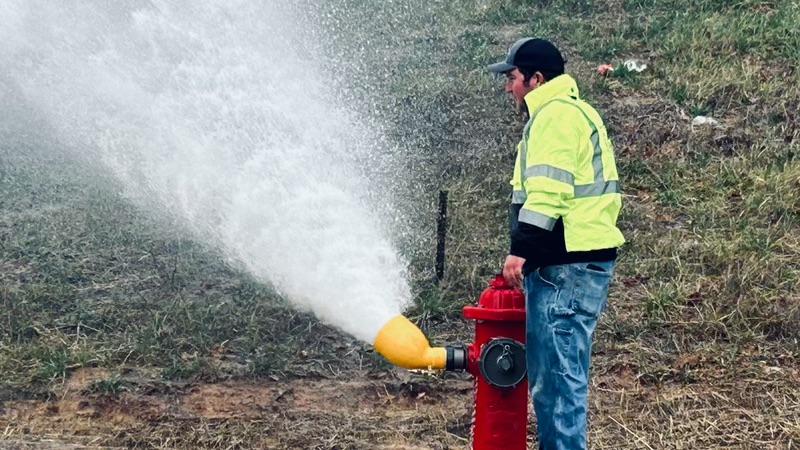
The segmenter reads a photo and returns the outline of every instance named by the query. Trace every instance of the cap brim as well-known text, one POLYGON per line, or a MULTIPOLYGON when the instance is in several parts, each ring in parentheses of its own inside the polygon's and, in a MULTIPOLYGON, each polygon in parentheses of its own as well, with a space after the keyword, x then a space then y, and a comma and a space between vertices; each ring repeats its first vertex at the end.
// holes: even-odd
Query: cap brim
POLYGON ((500 62, 487 66, 487 71, 494 73, 503 73, 507 72, 516 68, 517 67, 506 62, 500 62))

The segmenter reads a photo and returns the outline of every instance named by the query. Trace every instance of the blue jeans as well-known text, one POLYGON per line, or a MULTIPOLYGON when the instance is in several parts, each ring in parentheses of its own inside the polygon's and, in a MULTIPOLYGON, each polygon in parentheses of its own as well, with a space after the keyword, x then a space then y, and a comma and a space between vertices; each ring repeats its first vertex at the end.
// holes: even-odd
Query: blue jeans
POLYGON ((580 263, 543 267, 527 275, 524 280, 527 317, 526 330, 526 355, 529 386, 537 421, 540 450, 577 450, 586 448, 586 420, 588 377, 593 332, 598 318, 605 307, 609 283, 613 274, 614 261, 606 262, 580 263))

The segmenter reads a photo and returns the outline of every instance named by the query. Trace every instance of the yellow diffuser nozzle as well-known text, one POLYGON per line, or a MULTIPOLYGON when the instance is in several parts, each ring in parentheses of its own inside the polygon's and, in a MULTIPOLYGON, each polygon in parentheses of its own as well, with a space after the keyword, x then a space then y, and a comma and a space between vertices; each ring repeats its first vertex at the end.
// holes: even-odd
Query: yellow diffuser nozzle
POLYGON ((446 361, 446 348, 431 348, 427 339, 419 328, 402 315, 397 315, 385 323, 378 333, 373 345, 377 351, 395 365, 408 369, 445 369, 446 361))

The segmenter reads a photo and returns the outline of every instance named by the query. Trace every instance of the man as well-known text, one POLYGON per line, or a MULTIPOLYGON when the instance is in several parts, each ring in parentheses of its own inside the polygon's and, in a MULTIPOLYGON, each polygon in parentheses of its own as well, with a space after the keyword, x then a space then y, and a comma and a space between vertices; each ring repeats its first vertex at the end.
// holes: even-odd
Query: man
POLYGON ((557 48, 547 40, 527 38, 518 41, 510 48, 505 61, 488 66, 489 72, 506 74, 505 90, 514 97, 519 111, 530 116, 519 144, 512 181, 513 191, 510 213, 510 251, 502 272, 509 282, 525 289, 527 317, 526 348, 529 386, 537 420, 540 448, 546 450, 585 449, 588 376, 593 330, 604 306, 618 248, 625 241, 616 223, 621 204, 618 176, 612 146, 601 118, 595 110, 580 98, 575 80, 564 72, 565 62, 557 48))

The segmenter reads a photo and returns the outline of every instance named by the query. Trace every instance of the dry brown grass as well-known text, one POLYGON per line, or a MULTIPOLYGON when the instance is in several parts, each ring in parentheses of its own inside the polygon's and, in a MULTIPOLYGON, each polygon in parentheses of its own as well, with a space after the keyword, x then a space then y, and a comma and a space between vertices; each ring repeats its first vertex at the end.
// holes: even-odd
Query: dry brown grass
MULTIPOLYGON (((233 381, 213 384, 197 383, 158 383, 131 375, 126 378, 129 389, 116 395, 92 393, 93 383, 108 376, 103 370, 79 370, 46 402, 28 401, 9 404, 0 419, 0 428, 6 430, 0 443, 8 448, 40 448, 33 445, 51 445, 43 448, 90 448, 251 449, 468 449, 472 383, 462 377, 439 379, 402 373, 365 380, 359 373, 330 379, 249 382, 233 381)), ((684 356, 665 368, 661 380, 637 375, 636 361, 647 349, 628 347, 598 353, 590 397, 590 440, 593 448, 636 449, 692 449, 696 448, 791 449, 800 438, 800 373, 794 360, 763 361, 757 348, 745 350, 732 369, 698 355, 684 356), (681 378, 682 382, 669 382, 669 378, 681 378)), ((535 427, 531 421, 530 448, 535 448, 535 427)))

